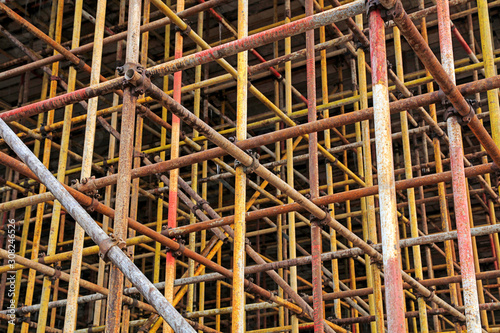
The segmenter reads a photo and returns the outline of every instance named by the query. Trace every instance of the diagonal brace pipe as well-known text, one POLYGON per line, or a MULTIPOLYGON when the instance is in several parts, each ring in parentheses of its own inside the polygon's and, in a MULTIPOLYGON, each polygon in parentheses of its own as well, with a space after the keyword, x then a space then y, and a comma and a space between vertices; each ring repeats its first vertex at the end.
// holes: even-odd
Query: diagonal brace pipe
MULTIPOLYGON (((70 214, 91 237, 97 245, 109 243, 111 240, 79 203, 74 199, 64 187, 44 166, 24 144, 8 126, 4 121, 0 119, 0 135, 14 151, 28 166, 44 184, 56 197, 67 210, 70 214)), ((107 252, 107 257, 112 261, 137 288, 144 297, 176 332, 196 332, 175 309, 134 264, 126 254, 116 246, 111 246, 107 252)))

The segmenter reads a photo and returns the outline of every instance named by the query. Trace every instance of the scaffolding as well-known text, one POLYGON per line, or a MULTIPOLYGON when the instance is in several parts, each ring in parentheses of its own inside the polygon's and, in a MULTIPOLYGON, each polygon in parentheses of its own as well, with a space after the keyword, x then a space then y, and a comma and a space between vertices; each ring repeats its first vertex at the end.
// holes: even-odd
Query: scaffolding
POLYGON ((255 332, 500 332, 500 225, 497 220, 500 204, 500 77, 495 66, 500 60, 500 1, 486 0, 327 0, 127 0, 81 0, 0 1, 0 277, 0 332, 255 332))

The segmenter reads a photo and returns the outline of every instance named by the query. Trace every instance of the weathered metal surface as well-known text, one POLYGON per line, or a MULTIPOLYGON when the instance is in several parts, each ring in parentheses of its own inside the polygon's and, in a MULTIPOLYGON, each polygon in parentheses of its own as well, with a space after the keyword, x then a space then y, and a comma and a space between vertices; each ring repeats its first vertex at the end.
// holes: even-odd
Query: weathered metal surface
MULTIPOLYGON (((342 192, 320 197, 312 201, 319 206, 326 205, 337 202, 343 202, 349 200, 355 200, 367 196, 378 194, 378 185, 366 188, 350 190, 349 192, 342 192)), ((161 232, 171 238, 192 232, 232 224, 234 221, 234 215, 221 218, 186 226, 178 227, 174 229, 161 232)), ((411 187, 415 187, 431 185, 441 182, 451 181, 452 175, 450 171, 438 174, 434 174, 413 178, 409 180, 396 181, 396 190, 405 190, 411 187)), ((281 214, 294 211, 304 211, 298 203, 291 203, 275 207, 265 208, 259 210, 246 213, 246 220, 249 221, 281 214)), ((23 163, 9 156, 4 153, 0 152, 0 163, 8 166, 17 170, 30 178, 37 179, 27 168, 23 163)), ((481 165, 465 168, 465 174, 468 178, 495 172, 499 169, 495 164, 490 163, 481 165)), ((92 203, 92 199, 70 187, 66 187, 70 193, 78 199, 85 206, 90 206, 92 203)), ((106 215, 110 214, 100 208, 104 209, 104 205, 98 204, 95 209, 106 215)), ((56 198, 52 195, 47 198, 56 198)))
POLYGON ((83 100, 109 93, 121 88, 123 82, 122 78, 117 78, 100 84, 96 87, 89 87, 77 90, 73 92, 51 98, 15 109, 4 112, 0 114, 0 118, 7 122, 13 121, 39 114, 51 110, 60 108, 70 104, 74 104, 83 100))
MULTIPOLYGON (((70 332, 74 331, 76 327, 78 307, 77 301, 79 294, 79 290, 82 262, 82 252, 84 244, 85 231, 78 224, 75 228, 73 248, 73 253, 70 270, 73 277, 69 282, 65 319, 64 332, 70 332)), ((87 125, 84 142, 84 150, 82 158, 82 166, 81 179, 85 179, 91 177, 96 124, 96 116, 98 104, 98 98, 96 97, 89 100, 87 108, 88 114, 87 121, 87 125)), ((97 28, 94 44, 94 52, 92 61, 91 86, 99 85, 100 75, 102 51, 102 44, 104 21, 106 9, 106 1, 102 0, 98 2, 98 19, 100 23, 97 28)), ((76 69, 71 69, 76 79, 76 69)), ((75 47, 79 46, 79 35, 76 43, 75 47)))
POLYGON ((364 10, 364 0, 356 0, 354 2, 293 22, 241 39, 184 57, 176 61, 172 61, 168 63, 152 67, 147 71, 152 75, 165 75, 180 70, 186 69, 247 50, 283 39, 283 38, 296 35, 315 28, 348 18, 360 13, 364 10))
MULTIPOLYGON (((232 301, 233 310, 231 327, 232 332, 239 333, 246 332, 247 328, 246 313, 245 309, 246 299, 244 287, 244 269, 246 265, 246 253, 245 249, 246 235, 246 224, 245 217, 247 196, 246 198, 247 188, 246 186, 247 176, 244 169, 246 165, 241 163, 237 166, 235 161, 235 207, 234 214, 235 218, 233 238, 233 242, 234 256, 232 261, 234 274, 233 280, 232 301)), ((244 51, 237 54, 237 72, 236 105, 237 109, 236 116, 236 142, 247 139, 248 95, 248 52, 244 51)), ((237 38, 239 40, 248 36, 248 0, 238 0, 238 27, 237 38)))
MULTIPOLYGON (((463 288, 463 295, 465 306, 465 313, 468 332, 482 332, 479 308, 478 293, 475 278, 475 271, 471 237, 470 236, 470 226, 469 209, 467 195, 467 190, 464 169, 464 161, 461 129, 457 117, 451 116, 447 120, 451 166, 455 219, 457 229, 463 288)), ((450 21, 449 5, 447 0, 437 0, 438 25, 440 42, 441 58, 446 77, 454 84, 455 80, 453 48, 450 21)), ((481 124, 475 124, 484 129, 481 124)), ((459 111, 459 115, 465 113, 459 111)))
POLYGON ((402 285, 400 248, 397 246, 399 239, 398 219, 396 213, 396 192, 394 174, 394 167, 392 146, 390 112, 389 105, 385 35, 384 23, 381 17, 380 9, 376 8, 369 11, 370 41, 370 50, 372 70, 375 140, 376 145, 380 214, 383 253, 384 277, 386 287, 385 294, 385 300, 387 315, 388 332, 401 332, 405 330, 404 307, 405 300, 402 285))
MULTIPOLYGON (((130 194, 131 172, 133 160, 135 123, 137 94, 134 89, 134 77, 129 75, 129 71, 126 71, 125 78, 129 77, 129 81, 128 86, 124 89, 119 152, 120 159, 118 167, 118 173, 119 177, 116 186, 115 212, 113 229, 115 239, 126 239, 128 235, 128 223, 130 199, 130 194)), ((121 325, 122 304, 124 277, 122 271, 116 266, 111 266, 110 271, 110 281, 109 285, 110 295, 108 299, 106 317, 106 332, 119 332, 121 325)), ((139 51, 141 12, 141 0, 129 0, 128 17, 127 44, 125 62, 127 64, 137 64, 139 60, 139 51)))
MULTIPOLYGON (((299 136, 316 131, 321 131, 328 128, 337 127, 350 124, 364 120, 372 119, 373 115, 373 109, 370 108, 319 120, 313 123, 303 124, 283 129, 279 131, 265 134, 241 141, 236 143, 238 147, 245 150, 299 136)), ((178 168, 218 157, 224 156, 227 153, 221 148, 213 148, 202 152, 194 153, 186 156, 182 156, 174 161, 167 161, 150 166, 146 166, 132 170, 132 178, 141 177, 178 168)), ((441 91, 421 95, 390 103, 391 114, 441 101, 444 96, 441 91)), ((469 83, 458 86, 464 95, 468 95, 478 92, 482 92, 500 87, 500 74, 493 77, 474 82, 469 83)), ((118 177, 117 175, 109 176, 91 180, 85 185, 79 184, 78 189, 85 192, 94 188, 101 188, 111 184, 115 184, 118 177)))
MULTIPOLYGON (((446 97, 461 116, 468 118, 468 126, 494 161, 500 165, 500 150, 482 124, 477 120, 477 116, 474 114, 470 117, 471 107, 464 98, 445 69, 439 62, 436 57, 415 26, 405 11, 400 1, 398 0, 395 5, 390 11, 392 18, 401 31, 404 36, 426 68, 432 75, 440 87, 446 97)), ((452 67, 453 60, 449 63, 444 62, 444 66, 452 67)), ((450 29, 449 21, 441 25, 450 29)), ((450 75, 454 75, 454 70, 450 71, 450 75)), ((452 54, 451 50, 444 54, 452 54)), ((450 41, 451 39, 451 31, 450 33, 450 41)))
POLYGON ((475 278, 475 271, 471 237, 470 230, 470 223, 463 160, 463 153, 461 127, 455 117, 450 117, 448 120, 448 135, 450 139, 450 150, 452 179, 453 195, 455 218, 457 229, 462 279, 465 308, 465 313, 467 320, 467 330, 471 332, 481 332, 481 322, 479 312, 479 307, 478 294, 475 278))
MULTIPOLYGON (((324 332, 323 321, 324 316, 322 296, 323 290, 322 283, 323 285, 321 268, 322 264, 320 257, 322 250, 321 227, 319 219, 315 218, 311 223, 312 282, 313 294, 313 305, 314 333, 320 333, 324 332)), ((306 61, 308 122, 313 122, 317 120, 316 101, 316 80, 314 38, 314 30, 308 30, 306 33, 306 61)), ((317 132, 309 134, 308 146, 309 154, 309 159, 308 163, 309 173, 310 195, 311 199, 319 198, 319 176, 318 153, 318 143, 317 132)), ((314 13, 314 0, 305 0, 305 8, 306 18, 311 17, 314 13)))

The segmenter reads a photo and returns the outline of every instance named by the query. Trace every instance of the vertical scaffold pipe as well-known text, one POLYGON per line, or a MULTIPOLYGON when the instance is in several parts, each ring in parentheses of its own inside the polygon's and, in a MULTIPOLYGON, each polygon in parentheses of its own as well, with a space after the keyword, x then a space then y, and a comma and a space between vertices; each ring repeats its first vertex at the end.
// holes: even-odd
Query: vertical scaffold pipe
MULTIPOLYGON (((314 333, 324 333, 323 322, 322 279, 322 273, 321 269, 322 263, 320 258, 322 250, 322 238, 321 233, 322 229, 319 220, 315 218, 311 222, 311 243, 312 265, 313 308, 314 333)), ((308 121, 312 122, 317 120, 316 105, 316 78, 315 69, 314 30, 308 30, 306 33, 306 49, 307 93, 308 121)), ((309 150, 309 168, 310 190, 311 199, 319 198, 319 179, 317 133, 316 132, 309 134, 309 140, 308 144, 309 150)), ((314 14, 314 0, 305 0, 305 11, 306 17, 310 16, 314 14)))
MULTIPOLYGON (((236 167, 235 186, 235 215, 234 232, 233 285, 232 297, 233 303, 232 328, 232 332, 237 333, 242 333, 246 331, 245 318, 245 299, 244 280, 245 276, 244 271, 246 255, 245 250, 245 235, 246 225, 245 221, 246 205, 246 177, 244 165, 240 165, 236 167)), ((246 139, 247 125, 248 65, 248 51, 238 53, 237 59, 237 118, 236 139, 239 141, 246 139)), ((248 36, 248 0, 238 0, 238 39, 244 38, 248 36)))
MULTIPOLYGON (((467 192, 464 170, 464 161, 461 127, 455 114, 447 118, 447 123, 450 151, 450 159, 452 175, 452 183, 454 207, 458 239, 458 244, 463 286, 463 291, 467 329, 468 332, 481 332, 481 327, 477 289, 475 275, 475 271, 471 236, 470 231, 470 221, 468 209, 467 192)), ((439 40, 440 40, 441 61, 445 71, 453 82, 455 82, 453 48, 450 21, 449 5, 448 0, 437 0, 437 5, 439 40)), ((451 106, 448 110, 454 110, 451 106)))
MULTIPOLYGON (((491 26, 489 21, 490 19, 487 0, 478 0, 477 2, 479 25, 481 37, 481 45, 485 66, 484 64, 485 77, 488 78, 497 75, 497 71, 495 67, 493 53, 494 47, 491 34, 491 26)), ((488 107, 490 115, 491 129, 491 134, 493 139, 497 145, 500 145, 500 110, 498 89, 492 89, 487 92, 488 100, 488 107)))
MULTIPOLYGON (((292 66, 291 62, 285 62, 285 87, 284 91, 285 105, 285 109, 288 116, 292 114, 292 66)), ((295 212, 292 212, 287 215, 288 228, 289 256, 292 260, 297 257, 295 212)), ((286 158, 287 162, 286 167, 287 183, 292 189, 294 186, 294 164, 293 159, 294 155, 293 150, 293 139, 286 139, 286 158)), ((298 290, 297 271, 297 267, 291 267, 290 269, 289 282, 291 287, 295 292, 298 290)), ((293 312, 290 313, 291 333, 299 333, 299 321, 297 316, 293 312)), ((285 0, 284 9, 285 7, 285 24, 290 23, 291 19, 291 0, 285 0)), ((291 54, 291 38, 285 38, 285 55, 291 54)), ((292 199, 288 197, 288 203, 293 203, 292 199)))
MULTIPOLYGON (((116 238, 126 239, 129 213, 130 190, 131 178, 131 171, 133 159, 133 147, 137 96, 133 91, 133 87, 124 88, 119 153, 118 178, 116 190, 114 229, 114 233, 116 238)), ((122 302, 124 282, 123 273, 115 266, 111 266, 110 271, 109 285, 110 295, 108 301, 106 323, 106 332, 120 332, 120 327, 122 302)), ((139 48, 141 13, 141 0, 129 0, 127 45, 125 62, 130 65, 137 64, 139 59, 139 48)))
MULTIPOLYGON (((82 252, 84 245, 85 232, 79 225, 75 225, 73 249, 73 255, 71 261, 71 269, 72 279, 69 280, 67 303, 65 315, 64 333, 74 332, 76 323, 78 311, 78 305, 77 300, 80 294, 79 283, 82 267, 82 252)), ((98 96, 89 100, 87 110, 87 118, 84 142, 84 147, 82 161, 81 180, 91 177, 93 156, 94 156, 94 147, 98 102, 98 96)), ((91 87, 99 84, 100 78, 102 56, 105 18, 107 0, 99 0, 97 3, 96 27, 94 35, 94 46, 92 56, 92 68, 90 82, 91 87)), ((74 67, 70 67, 70 73, 77 74, 74 67)), ((82 24, 80 19, 79 24, 82 24)), ((73 107, 71 105, 66 107, 73 107)))
POLYGON ((389 332, 405 332, 404 295, 402 281, 400 257, 400 249, 397 245, 399 240, 394 171, 389 102, 384 22, 381 16, 379 8, 375 7, 369 11, 370 44, 370 50, 372 69, 373 103, 376 151, 379 188, 380 218, 382 233, 383 259, 385 278, 385 288, 387 316, 387 326, 389 332))
MULTIPOLYGON (((178 184, 177 180, 179 175, 179 169, 174 169, 169 172, 170 179, 168 199, 169 204, 168 211, 168 228, 175 228, 177 225, 178 191, 178 184)), ((165 296, 169 302, 173 302, 174 298, 174 283, 176 271, 176 259, 170 250, 166 255, 165 280, 165 296)), ((171 143, 170 160, 174 160, 179 157, 180 124, 180 120, 176 115, 172 115, 172 124, 171 143)), ((173 92, 173 99, 181 104, 182 71, 178 71, 174 73, 173 92)), ((175 40, 174 59, 182 58, 183 52, 183 44, 184 38, 180 30, 175 33, 175 40)), ((184 1, 177 1, 177 12, 184 10, 184 1)), ((170 333, 173 331, 167 325, 163 325, 163 333, 170 333)))

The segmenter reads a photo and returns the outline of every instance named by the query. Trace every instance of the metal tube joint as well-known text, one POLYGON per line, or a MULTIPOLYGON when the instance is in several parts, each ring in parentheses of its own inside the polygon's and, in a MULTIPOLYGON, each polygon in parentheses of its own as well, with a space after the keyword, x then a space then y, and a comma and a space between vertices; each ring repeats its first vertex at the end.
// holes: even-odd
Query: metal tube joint
POLYGON ((329 212, 332 210, 327 207, 328 206, 321 205, 320 208, 325 212, 325 216, 322 218, 320 218, 312 214, 311 214, 309 219, 311 223, 311 224, 315 224, 319 226, 320 227, 328 225, 329 221, 330 223, 330 217, 331 219, 329 212))
POLYGON ((178 239, 177 242, 178 246, 179 245, 178 249, 174 249, 167 247, 166 248, 166 252, 170 252, 171 253, 173 257, 178 258, 182 256, 186 248, 185 247, 185 241, 182 239, 178 239))
MULTIPOLYGON (((475 112, 475 108, 480 104, 475 100, 466 99, 467 104, 468 102, 469 108, 469 112, 465 115, 462 114, 458 112, 458 111, 455 107, 450 105, 446 110, 443 116, 445 122, 451 117, 455 116, 456 117, 458 122, 461 126, 465 126, 470 123, 471 120, 475 117, 476 113, 475 112)), ((449 105, 449 102, 445 103, 449 105)))
POLYGON ((402 5, 400 1, 398 0, 366 0, 367 10, 367 12, 368 14, 371 9, 370 10, 369 6, 372 2, 376 8, 380 6, 388 10, 392 9, 399 4, 400 5, 402 5))
MULTIPOLYGON (((110 260, 107 255, 111 249, 115 246, 119 246, 117 247, 122 250, 126 248, 126 242, 122 239, 113 234, 109 234, 109 238, 104 239, 100 242, 98 243, 99 249, 99 255, 102 260, 106 262, 109 262, 110 260)), ((125 250, 124 253, 126 253, 125 250)))
POLYGON ((252 158, 252 160, 251 164, 247 165, 245 165, 240 161, 236 159, 235 158, 234 166, 235 168, 240 165, 244 165, 244 172, 248 174, 248 173, 252 173, 258 168, 260 164, 259 160, 260 156, 257 152, 250 149, 245 152, 252 158))
POLYGON ((376 9, 380 9, 381 11, 381 15, 384 19, 385 15, 382 12, 386 13, 385 12, 385 7, 383 7, 381 1, 379 0, 366 0, 365 7, 366 5, 366 13, 368 17, 370 13, 370 12, 376 9))
POLYGON ((117 71, 120 75, 124 75, 124 87, 131 87, 132 93, 137 96, 142 95, 146 92, 151 85, 151 82, 149 78, 149 75, 145 69, 140 64, 132 63, 127 63, 122 66, 117 67, 117 71))

